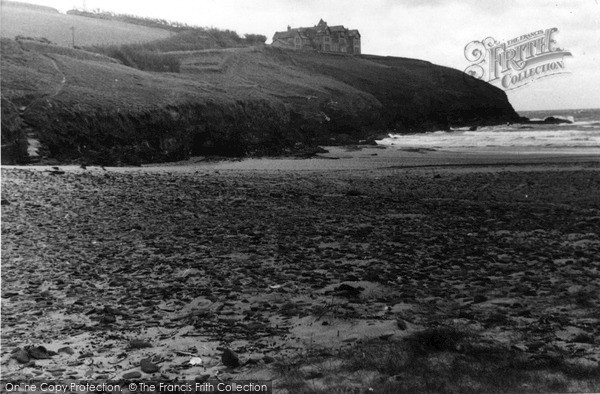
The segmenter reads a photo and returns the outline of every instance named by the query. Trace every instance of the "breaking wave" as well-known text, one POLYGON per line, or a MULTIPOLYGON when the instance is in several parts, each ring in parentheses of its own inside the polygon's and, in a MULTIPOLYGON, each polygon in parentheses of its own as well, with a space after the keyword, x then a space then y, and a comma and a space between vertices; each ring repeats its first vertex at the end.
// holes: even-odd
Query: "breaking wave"
POLYGON ((390 134, 388 138, 381 139, 378 144, 398 147, 402 149, 409 148, 425 148, 442 149, 499 147, 514 148, 533 148, 542 150, 546 148, 558 149, 563 148, 597 148, 600 155, 600 111, 595 111, 592 115, 576 121, 572 115, 547 115, 568 120, 572 122, 567 124, 549 125, 520 124, 488 127, 482 127, 472 132, 467 128, 459 128, 448 131, 440 131, 418 134, 390 134))

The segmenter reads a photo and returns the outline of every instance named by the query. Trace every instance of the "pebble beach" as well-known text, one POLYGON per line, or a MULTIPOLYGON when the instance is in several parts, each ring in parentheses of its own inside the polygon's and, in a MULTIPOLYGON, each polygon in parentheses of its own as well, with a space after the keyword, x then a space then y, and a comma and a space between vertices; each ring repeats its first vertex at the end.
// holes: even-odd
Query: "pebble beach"
MULTIPOLYGON (((276 392, 296 392, 297 386, 326 390, 333 377, 344 376, 345 386, 361 390, 396 379, 391 373, 349 367, 340 355, 371 341, 397 343, 433 327, 455 327, 469 333, 469 346, 491 344, 532 364, 541 359, 553 359, 591 371, 599 370, 600 354, 600 157, 589 153, 458 152, 367 146, 329 148, 317 157, 215 161, 195 157, 185 162, 138 167, 12 166, 2 167, 2 377, 9 379, 51 378, 109 380, 129 378, 160 379, 271 379, 276 392), (318 362, 302 363, 316 354, 324 355, 318 362), (293 365, 293 380, 285 365, 293 365)), ((599 389, 599 380, 586 373, 577 378, 565 373, 565 389, 599 389)))

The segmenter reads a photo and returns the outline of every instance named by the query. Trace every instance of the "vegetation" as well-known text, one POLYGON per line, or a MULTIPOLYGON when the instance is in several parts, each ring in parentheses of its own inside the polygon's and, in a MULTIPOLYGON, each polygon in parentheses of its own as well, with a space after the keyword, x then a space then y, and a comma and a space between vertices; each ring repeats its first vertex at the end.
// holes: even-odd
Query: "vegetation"
POLYGON ((40 43, 45 44, 53 44, 51 41, 44 37, 31 37, 19 35, 18 34, 15 38, 16 41, 31 41, 40 43))
POLYGON ((143 44, 136 45, 115 45, 87 48, 89 50, 110 57, 119 61, 124 65, 146 71, 165 72, 180 72, 180 61, 176 56, 168 54, 155 52, 143 49, 143 44))
POLYGON ((263 35, 257 34, 245 34, 244 38, 247 44, 250 45, 260 45, 265 43, 267 39, 267 37, 263 35))
POLYGON ((85 11, 74 9, 67 12, 67 14, 99 19, 109 20, 144 26, 152 28, 158 28, 167 30, 178 33, 186 33, 188 34, 172 39, 162 40, 151 45, 156 49, 163 51, 176 51, 185 50, 208 49, 205 47, 198 47, 197 41, 191 40, 192 47, 189 47, 190 43, 189 38, 205 35, 211 36, 218 44, 218 47, 223 48, 244 45, 254 45, 263 44, 267 41, 267 36, 256 34, 246 34, 243 39, 235 31, 212 28, 204 28, 183 23, 154 18, 143 17, 126 14, 120 14, 108 11, 103 11, 98 9, 93 11, 85 11))
POLYGON ((102 54, 118 60, 127 66, 146 71, 167 72, 180 72, 180 61, 179 56, 169 52, 181 52, 212 49, 244 47, 264 44, 266 36, 248 33, 243 39, 235 31, 212 28, 195 28, 190 28, 168 38, 135 44, 131 44, 85 47, 86 50, 102 54))
POLYGON ((60 12, 56 9, 51 7, 34 4, 15 1, 6 1, 2 0, 0 3, 4 12, 4 7, 15 7, 24 8, 36 11, 40 11, 54 13, 58 14, 60 12))
POLYGON ((562 354, 555 354, 531 358, 528 354, 503 344, 490 342, 469 331, 453 326, 443 326, 416 332, 400 341, 370 340, 334 354, 317 348, 301 359, 277 364, 280 386, 293 392, 312 393, 345 392, 349 383, 354 380, 363 380, 359 392, 394 393, 482 393, 543 392, 566 392, 574 389, 595 392, 600 389, 600 367, 566 363, 562 354), (329 387, 326 380, 314 384, 301 372, 306 365, 320 366, 310 373, 314 376, 327 376, 329 382, 336 382, 336 387, 329 387), (336 364, 321 362, 332 359, 341 360, 336 364), (336 376, 342 379, 342 383, 336 381, 336 376), (360 376, 364 379, 352 379, 360 376))
POLYGON ((81 16, 91 18, 117 21, 154 28, 158 28, 178 32, 184 31, 196 27, 179 22, 168 21, 163 19, 142 17, 134 15, 124 14, 120 14, 108 11, 98 9, 91 11, 72 9, 66 14, 81 16))
POLYGON ((12 39, 17 36, 32 37, 44 37, 55 44, 73 48, 73 34, 76 46, 107 45, 116 45, 132 43, 137 43, 155 40, 167 37, 172 33, 168 30, 124 23, 118 21, 87 18, 63 14, 55 10, 46 10, 42 7, 16 2, 2 2, 2 37, 12 39))
POLYGON ((0 132, 2 148, 1 154, 2 164, 15 163, 21 164, 28 162, 27 149, 27 142, 26 137, 22 129, 22 121, 14 104, 2 97, 0 106, 1 114, 1 124, 2 134, 0 132))

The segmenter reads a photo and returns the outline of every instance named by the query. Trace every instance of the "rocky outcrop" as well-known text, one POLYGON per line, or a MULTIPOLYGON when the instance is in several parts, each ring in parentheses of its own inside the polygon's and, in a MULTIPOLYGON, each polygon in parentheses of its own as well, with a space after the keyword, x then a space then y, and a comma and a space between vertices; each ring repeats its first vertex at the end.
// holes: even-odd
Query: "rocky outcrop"
POLYGON ((1 136, 1 154, 2 164, 21 163, 25 163, 28 161, 27 146, 27 139, 23 127, 23 123, 15 106, 3 97, 1 99, 1 127, 2 131, 1 136))
POLYGON ((311 52, 300 52, 264 47, 169 53, 181 61, 181 73, 151 73, 126 67, 109 58, 49 45, 21 43, 2 39, 3 145, 18 146, 22 156, 24 128, 32 129, 46 156, 65 162, 83 162, 107 164, 131 164, 182 159, 192 155, 276 155, 313 146, 365 142, 390 132, 415 132, 446 129, 452 126, 479 125, 519 121, 503 91, 455 70, 412 59, 371 56, 344 56, 311 52), (4 126, 6 106, 8 126, 4 126))
POLYGON ((524 123, 533 124, 543 124, 548 125, 548 124, 552 125, 559 124, 570 124, 574 123, 571 120, 567 119, 562 119, 564 118, 550 116, 542 120, 534 120, 526 119, 525 118, 524 123))

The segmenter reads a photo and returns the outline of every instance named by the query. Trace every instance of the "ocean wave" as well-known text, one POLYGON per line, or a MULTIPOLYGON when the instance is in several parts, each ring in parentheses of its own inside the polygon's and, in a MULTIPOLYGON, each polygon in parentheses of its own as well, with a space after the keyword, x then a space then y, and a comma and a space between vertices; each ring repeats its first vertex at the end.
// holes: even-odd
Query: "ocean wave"
POLYGON ((451 132, 440 131, 420 134, 402 135, 390 134, 389 138, 377 142, 382 145, 389 145, 401 148, 433 148, 437 149, 450 148, 505 147, 551 147, 555 148, 566 147, 582 147, 589 148, 600 147, 600 128, 569 128, 551 129, 547 128, 541 129, 517 129, 504 126, 498 127, 483 128, 476 131, 455 130, 451 132))
POLYGON ((600 129, 600 122, 598 121, 580 121, 570 124, 561 124, 556 126, 567 127, 571 127, 575 126, 580 127, 599 127, 600 129))

